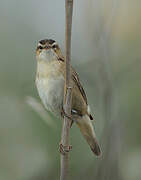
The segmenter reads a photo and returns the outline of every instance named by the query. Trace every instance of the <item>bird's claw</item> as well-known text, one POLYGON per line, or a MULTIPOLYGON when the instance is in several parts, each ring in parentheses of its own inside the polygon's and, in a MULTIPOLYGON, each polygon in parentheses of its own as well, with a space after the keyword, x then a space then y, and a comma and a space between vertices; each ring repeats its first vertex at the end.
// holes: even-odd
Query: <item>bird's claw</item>
POLYGON ((67 117, 70 121, 71 119, 70 128, 71 128, 74 121, 71 116, 70 116, 67 114, 66 113, 62 107, 61 116, 64 117, 64 116, 67 117))

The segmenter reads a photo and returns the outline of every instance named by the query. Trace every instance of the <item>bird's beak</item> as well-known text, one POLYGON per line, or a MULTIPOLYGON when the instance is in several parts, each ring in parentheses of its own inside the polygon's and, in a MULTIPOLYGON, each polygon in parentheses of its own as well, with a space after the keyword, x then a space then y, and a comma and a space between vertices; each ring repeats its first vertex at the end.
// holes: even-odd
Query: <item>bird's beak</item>
POLYGON ((46 50, 50 49, 50 46, 47 45, 45 48, 46 50))

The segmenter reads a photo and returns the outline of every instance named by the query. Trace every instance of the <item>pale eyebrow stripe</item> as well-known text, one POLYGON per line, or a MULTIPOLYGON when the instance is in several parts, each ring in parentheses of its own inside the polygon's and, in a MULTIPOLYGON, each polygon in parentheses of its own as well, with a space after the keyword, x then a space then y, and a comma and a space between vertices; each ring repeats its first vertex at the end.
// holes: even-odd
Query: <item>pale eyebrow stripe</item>
POLYGON ((42 46, 43 48, 43 45, 39 43, 38 42, 38 46, 42 46))
POLYGON ((53 47, 53 45, 57 45, 57 43, 55 41, 52 45, 53 47))

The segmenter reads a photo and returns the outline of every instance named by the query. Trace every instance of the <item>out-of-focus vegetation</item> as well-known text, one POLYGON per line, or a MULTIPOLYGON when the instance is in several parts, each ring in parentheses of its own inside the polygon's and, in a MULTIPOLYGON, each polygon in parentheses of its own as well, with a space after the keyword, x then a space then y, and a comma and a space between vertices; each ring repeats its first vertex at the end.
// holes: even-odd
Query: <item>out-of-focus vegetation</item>
MULTIPOLYGON (((75 125, 71 128, 71 142, 73 149, 71 153, 70 172, 71 179, 91 180, 95 179, 102 180, 141 180, 141 174, 140 168, 141 164, 141 113, 140 109, 141 105, 141 32, 141 11, 140 13, 141 2, 136 0, 104 0, 82 0, 74 2, 73 31, 72 36, 72 63, 79 73, 80 78, 86 91, 93 114, 95 113, 95 119, 96 132, 102 148, 103 154, 100 159, 96 158, 91 152, 88 146, 75 125)), ((64 53, 64 43, 65 19, 64 1, 50 0, 35 1, 1 0, 0 7, 0 102, 0 180, 35 180, 52 179, 57 180, 59 176, 59 172, 60 158, 58 149, 61 132, 61 120, 56 119, 39 108, 40 112, 36 111, 39 99, 34 83, 36 67, 35 50, 38 40, 45 38, 52 38, 57 40, 64 53)))

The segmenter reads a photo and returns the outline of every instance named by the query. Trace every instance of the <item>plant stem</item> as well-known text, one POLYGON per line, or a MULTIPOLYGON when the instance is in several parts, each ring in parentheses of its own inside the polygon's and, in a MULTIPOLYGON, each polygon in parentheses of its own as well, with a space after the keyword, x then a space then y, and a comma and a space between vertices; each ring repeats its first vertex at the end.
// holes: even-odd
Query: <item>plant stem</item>
MULTIPOLYGON (((72 90, 70 82, 71 76, 70 66, 71 54, 71 39, 72 21, 73 1, 73 0, 65 0, 66 17, 65 34, 65 77, 64 94, 64 112, 68 115, 70 116, 71 114, 71 90, 72 90)), ((61 140, 62 146, 68 148, 69 146, 69 138, 70 122, 71 124, 70 119, 64 116, 63 123, 61 140)), ((69 161, 69 153, 67 152, 63 154, 61 154, 61 169, 60 180, 66 180, 68 179, 69 161)))

